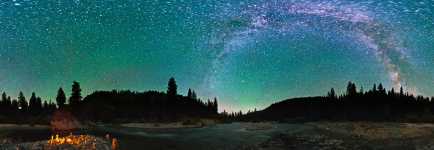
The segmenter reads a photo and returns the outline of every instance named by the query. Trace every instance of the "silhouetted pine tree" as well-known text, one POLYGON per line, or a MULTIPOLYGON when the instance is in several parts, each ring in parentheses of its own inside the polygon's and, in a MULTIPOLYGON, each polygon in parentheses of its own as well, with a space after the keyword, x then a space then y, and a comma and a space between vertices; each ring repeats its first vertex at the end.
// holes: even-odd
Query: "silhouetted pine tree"
POLYGON ((56 98, 56 102, 59 108, 59 109, 64 107, 64 106, 66 102, 66 96, 62 88, 59 88, 57 94, 56 98))
POLYGON ((3 113, 1 112, 5 113, 7 112, 9 107, 10 107, 7 103, 7 96, 5 92, 3 92, 2 95, 2 97, 0 101, 0 113, 3 113))
POLYGON ((10 114, 15 113, 14 111, 16 111, 12 106, 12 102, 10 96, 8 96, 5 103, 6 108, 6 112, 10 114))
POLYGON ((396 95, 395 90, 393 87, 388 93, 389 98, 390 97, 394 97, 394 99, 396 95))
POLYGON ((82 98, 81 94, 81 90, 79 82, 75 81, 73 81, 72 88, 72 90, 71 95, 69 99, 69 103, 72 107, 76 107, 80 102, 82 98))
POLYGON ((208 111, 207 109, 208 112, 212 112, 213 108, 213 105, 211 101, 210 100, 209 98, 206 103, 207 107, 208 111))
POLYGON ((359 95, 364 95, 365 93, 364 94, 364 90, 363 86, 361 86, 359 91, 359 95))
POLYGON ((167 95, 171 98, 175 98, 177 95, 177 85, 175 79, 172 77, 171 77, 168 82, 168 84, 167 95))
POLYGON ((21 111, 22 112, 27 112, 28 108, 28 104, 23 93, 21 91, 19 92, 18 101, 18 107, 21 111))
POLYGON ((191 99, 193 99, 193 97, 191 89, 189 87, 187 97, 191 99))
POLYGON ((1 98, 2 102, 6 102, 7 98, 7 96, 5 92, 3 92, 2 95, 2 100, 1 98))
POLYGON ((334 88, 331 88, 330 92, 327 93, 329 94, 327 94, 329 98, 334 99, 336 99, 336 94, 334 88))
POLYGON ((375 83, 373 86, 372 92, 373 94, 377 94, 377 87, 375 83))
POLYGON ((168 82, 167 93, 168 102, 162 106, 167 108, 163 108, 162 107, 162 111, 165 112, 169 113, 169 117, 173 118, 176 117, 177 113, 178 113, 180 108, 178 108, 177 96, 177 85, 175 79, 176 78, 171 77, 168 82), (164 110, 166 109, 166 111, 164 110))
POLYGON ((218 113, 218 104, 217 99, 218 98, 214 97, 213 106, 213 108, 212 112, 216 114, 218 113))
POLYGON ((29 100, 29 112, 34 115, 36 112, 36 104, 37 106, 36 102, 37 104, 36 100, 36 96, 34 92, 33 91, 29 100))
POLYGON ((348 81, 347 90, 347 96, 351 96, 350 97, 358 95, 357 94, 357 90, 355 84, 350 81, 349 83, 348 81))
POLYGON ((40 97, 37 97, 36 100, 35 110, 36 112, 34 113, 39 114, 43 111, 42 100, 40 97))
POLYGON ((192 99, 197 100, 197 95, 195 91, 193 89, 192 95, 192 99))
POLYGON ((380 83, 378 86, 378 90, 379 94, 383 95, 382 96, 386 95, 386 91, 382 84, 380 83))

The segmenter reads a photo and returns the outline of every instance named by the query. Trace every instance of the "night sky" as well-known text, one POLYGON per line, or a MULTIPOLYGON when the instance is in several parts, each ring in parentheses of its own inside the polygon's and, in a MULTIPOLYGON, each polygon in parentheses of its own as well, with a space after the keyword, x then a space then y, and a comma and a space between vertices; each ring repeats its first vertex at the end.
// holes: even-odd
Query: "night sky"
POLYGON ((342 93, 349 80, 369 90, 374 83, 382 82, 387 88, 398 88, 402 86, 412 93, 428 96, 434 96, 434 0, 428 0, 331 0, 327 1, 309 0, 203 0, 199 1, 185 0, 147 0, 143 1, 123 0, 0 0, 0 89, 15 98, 21 89, 27 97, 33 91, 44 99, 54 100, 59 87, 63 87, 69 96, 72 80, 80 81, 84 96, 96 90, 129 89, 138 91, 153 90, 165 91, 168 79, 172 76, 176 78, 181 94, 185 94, 188 88, 195 89, 200 97, 208 98, 217 97, 220 102, 220 110, 244 110, 256 108, 263 108, 279 100, 302 96, 324 95, 332 86, 342 93))

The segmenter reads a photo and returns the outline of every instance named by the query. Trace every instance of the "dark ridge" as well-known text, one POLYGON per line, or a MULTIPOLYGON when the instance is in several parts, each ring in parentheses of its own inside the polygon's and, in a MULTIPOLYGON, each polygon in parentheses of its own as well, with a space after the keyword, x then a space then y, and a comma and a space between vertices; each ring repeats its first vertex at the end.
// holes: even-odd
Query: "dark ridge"
POLYGON ((372 89, 366 92, 362 89, 358 91, 355 84, 349 81, 347 88, 347 92, 343 95, 337 96, 333 88, 328 92, 327 96, 309 97, 289 99, 276 103, 261 111, 251 112, 239 117, 240 120, 249 121, 277 121, 290 122, 294 121, 298 122, 309 121, 381 121, 404 122, 434 122, 434 98, 429 99, 428 97, 419 96, 415 96, 406 92, 405 93, 402 87, 397 93, 393 88, 387 92, 380 83, 377 88, 375 84, 372 89))
POLYGON ((113 91, 96 91, 82 98, 80 84, 74 80, 71 90, 71 96, 67 99, 62 88, 59 88, 56 97, 57 107, 55 103, 46 101, 42 102, 41 98, 37 97, 34 91, 28 102, 22 92, 20 92, 17 99, 12 99, 4 91, 0 100, 0 123, 14 123, 37 124, 49 124, 53 113, 58 110, 70 112, 81 121, 86 122, 108 122, 112 123, 123 122, 158 122, 187 121, 186 123, 193 122, 199 118, 214 118, 218 116, 217 110, 218 106, 216 97, 211 102, 209 99, 205 102, 198 98, 194 90, 189 89, 187 96, 177 94, 177 85, 174 78, 170 78, 168 82, 168 87, 166 92, 153 91, 137 92, 127 90, 123 91, 111 90, 113 91))
POLYGON ((203 102, 199 99, 186 96, 178 95, 172 97, 165 93, 156 91, 139 92, 125 91, 97 91, 85 97, 78 109, 80 109, 79 113, 83 120, 87 120, 108 122, 155 121, 176 121, 185 118, 194 118, 209 117, 217 115, 216 106, 218 105, 213 102, 203 102))

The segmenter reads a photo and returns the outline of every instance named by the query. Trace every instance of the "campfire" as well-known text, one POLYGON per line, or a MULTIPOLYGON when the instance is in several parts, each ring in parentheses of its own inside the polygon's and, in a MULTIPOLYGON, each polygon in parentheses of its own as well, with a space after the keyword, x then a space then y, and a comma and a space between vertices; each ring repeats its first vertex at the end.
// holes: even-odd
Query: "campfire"
MULTIPOLYGON (((70 134, 66 136, 61 136, 58 134, 54 135, 53 134, 47 142, 47 146, 46 149, 58 149, 58 148, 63 146, 74 147, 74 149, 91 149, 95 150, 96 149, 101 149, 97 146, 102 143, 101 142, 102 139, 97 139, 96 137, 88 135, 76 135, 70 134)), ((112 139, 109 138, 103 141, 110 143, 111 143, 111 148, 108 147, 103 149, 109 149, 114 150, 118 149, 118 143, 116 138, 112 138, 112 139)))
POLYGON ((53 114, 51 122, 52 131, 57 134, 51 135, 51 136, 45 145, 47 146, 43 149, 71 149, 84 150, 88 150, 92 149, 93 150, 100 149, 104 150, 109 149, 114 150, 118 149, 118 142, 116 138, 112 138, 109 134, 106 135, 106 139, 100 138, 90 135, 73 135, 71 131, 77 130, 83 127, 77 119, 77 118, 72 115, 73 114, 66 110, 58 110, 53 114), (65 134, 69 132, 69 135, 65 134))
POLYGON ((92 137, 93 136, 83 135, 73 135, 71 134, 67 136, 62 137, 57 134, 55 136, 53 135, 52 134, 51 139, 48 140, 48 144, 53 146, 65 144, 74 145, 78 145, 76 146, 83 145, 88 145, 89 143, 92 144, 92 142, 96 142, 96 138, 92 137))

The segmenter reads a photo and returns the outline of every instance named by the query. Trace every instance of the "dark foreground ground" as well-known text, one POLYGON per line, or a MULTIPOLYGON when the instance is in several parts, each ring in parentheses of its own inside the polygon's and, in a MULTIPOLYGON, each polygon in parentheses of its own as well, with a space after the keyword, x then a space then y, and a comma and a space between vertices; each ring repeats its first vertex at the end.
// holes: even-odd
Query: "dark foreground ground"
MULTIPOLYGON (((298 149, 302 150, 309 149, 321 150, 358 149, 362 150, 377 149, 391 149, 389 150, 403 149, 413 150, 434 149, 434 124, 378 123, 356 122, 340 122, 336 123, 328 122, 317 122, 313 123, 288 124, 274 123, 243 123, 221 124, 200 128, 162 129, 154 129, 136 128, 106 125, 90 130, 80 131, 76 134, 83 133, 90 134, 100 137, 104 137, 107 132, 119 140, 120 149, 124 150, 147 149, 164 150, 185 149, 230 150, 234 149, 255 150, 277 150, 298 149)), ((6 145, 43 140, 47 140, 51 132, 46 128, 1 127, 0 130, 0 149, 6 145)))

